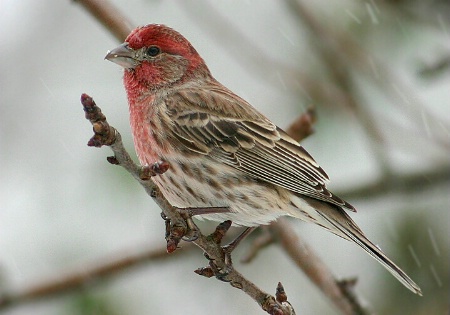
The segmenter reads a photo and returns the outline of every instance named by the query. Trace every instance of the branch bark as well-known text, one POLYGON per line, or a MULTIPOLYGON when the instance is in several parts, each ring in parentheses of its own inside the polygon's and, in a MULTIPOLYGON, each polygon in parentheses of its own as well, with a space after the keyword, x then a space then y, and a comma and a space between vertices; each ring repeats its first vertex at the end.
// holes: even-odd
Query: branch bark
POLYGON ((366 200, 381 197, 387 194, 395 194, 414 195, 435 187, 442 186, 450 186, 450 167, 445 165, 441 166, 437 165, 436 168, 412 174, 394 174, 390 177, 383 177, 373 182, 353 188, 347 190, 337 191, 336 194, 345 199, 350 200, 362 199, 366 200))
MULTIPOLYGON (((270 225, 270 230, 286 252, 307 275, 324 293, 343 314, 369 314, 358 301, 352 290, 354 281, 338 281, 327 267, 295 233, 286 220, 281 220, 270 225)), ((137 255, 128 256, 90 268, 75 272, 64 277, 40 284, 16 293, 0 296, 0 309, 20 303, 83 287, 94 279, 99 279, 116 274, 134 266, 154 260, 172 256, 167 255, 163 249, 158 249, 154 251, 149 250, 137 255)), ((114 128, 108 125, 106 119, 93 122, 94 131, 100 136, 92 138, 90 144, 94 146, 109 145, 113 151, 115 156, 109 159, 110 162, 117 162, 129 172, 143 187, 148 194, 156 201, 170 221, 172 232, 178 228, 184 231, 189 229, 184 218, 164 198, 153 182, 142 177, 143 169, 135 164, 123 147, 120 135, 114 128)), ((212 242, 200 233, 198 239, 193 242, 211 257, 218 269, 226 269, 228 273, 227 277, 231 285, 240 289, 253 298, 265 311, 275 314, 293 314, 293 310, 285 298, 275 297, 261 290, 225 262, 222 249, 219 244, 212 242)), ((108 1, 90 0, 75 0, 80 4, 108 29, 121 42, 131 30, 131 23, 115 8, 108 1)), ((413 183, 409 185, 388 187, 384 178, 379 182, 360 189, 343 192, 342 196, 364 197, 381 194, 396 187, 403 187, 407 189, 415 189, 417 180, 423 180, 422 174, 412 177, 404 177, 405 183, 413 183)), ((312 125, 314 118, 302 116, 287 129, 296 140, 301 140, 312 132, 312 125), (302 125, 310 121, 311 126, 302 125)), ((448 179, 446 175, 443 179, 442 172, 427 175, 440 181, 448 179)), ((186 245, 181 252, 188 252, 186 245)))
POLYGON ((216 241, 211 237, 206 237, 197 228, 192 226, 193 222, 183 217, 181 213, 168 202, 151 178, 141 175, 149 173, 143 168, 135 164, 123 145, 120 134, 114 127, 110 126, 102 112, 90 96, 83 94, 81 97, 81 102, 84 108, 86 118, 90 121, 93 126, 94 136, 89 140, 88 145, 98 147, 105 145, 110 147, 115 156, 107 158, 109 162, 121 166, 136 179, 162 210, 166 221, 170 221, 166 237, 167 243, 167 251, 173 252, 181 239, 195 229, 196 235, 192 242, 204 251, 210 261, 210 267, 212 261, 214 266, 213 270, 216 277, 221 277, 223 271, 226 271, 226 281, 230 283, 233 287, 240 289, 252 298, 268 313, 280 315, 295 314, 294 310, 287 301, 282 303, 277 301, 275 297, 263 291, 234 269, 233 265, 229 262, 220 244, 221 237, 216 241))
POLYGON ((370 314, 369 310, 365 308, 353 290, 357 280, 347 281, 349 280, 337 280, 328 267, 315 253, 309 246, 296 235, 288 221, 284 218, 281 218, 271 224, 270 228, 281 246, 284 250, 298 266, 309 278, 332 302, 343 314, 364 315, 370 314))
MULTIPOLYGON (((142 186, 145 190, 156 202, 170 221, 167 249, 173 251, 181 238, 189 229, 187 222, 166 200, 152 180, 142 176, 144 170, 134 163, 124 147, 119 133, 107 123, 106 118, 90 97, 83 95, 82 100, 86 113, 86 118, 91 121, 95 134, 87 144, 98 147, 105 145, 110 146, 115 155, 107 160, 114 164, 118 164, 126 169, 142 186), (169 243, 175 237, 174 241, 171 245, 176 246, 172 248, 169 243), (174 232, 182 231, 178 234, 174 232)), ((290 314, 294 312, 292 308, 287 306, 285 297, 282 302, 261 290, 235 270, 231 264, 226 263, 223 251, 219 244, 208 239, 199 232, 198 238, 192 242, 202 249, 210 258, 218 269, 227 271, 227 279, 231 285, 240 289, 250 296, 266 311, 272 314, 290 314)), ((108 29, 120 41, 124 39, 131 29, 129 22, 118 10, 107 1, 89 0, 77 0, 80 4, 108 29)), ((14 301, 27 300, 58 292, 62 292, 83 284, 86 278, 78 274, 74 274, 64 279, 55 281, 49 284, 44 284, 39 287, 29 290, 15 296, 5 296, 0 305, 11 305, 14 301)), ((107 265, 101 268, 93 269, 92 273, 88 273, 86 277, 90 278, 94 275, 99 277, 103 275, 112 273, 117 269, 107 265)), ((298 130, 298 126, 294 125, 295 130, 298 130)))
MULTIPOLYGON (((105 279, 109 277, 115 276, 119 273, 134 267, 144 266, 151 262, 167 259, 172 256, 167 255, 165 248, 149 248, 133 254, 117 254, 117 258, 112 259, 108 258, 101 259, 101 263, 95 264, 90 264, 88 268, 83 267, 66 274, 59 277, 41 282, 16 292, 11 292, 0 296, 0 310, 4 310, 10 307, 23 303, 51 297, 52 296, 66 293, 81 289, 105 279)), ((180 251, 175 256, 185 255, 188 251, 180 251)))
POLYGON ((121 43, 131 31, 133 27, 133 25, 130 20, 123 15, 112 3, 106 0, 72 0, 85 8, 88 13, 89 13, 99 22, 121 43))
MULTIPOLYGON (((142 185, 145 190, 158 204, 170 222, 167 250, 173 252, 181 238, 189 229, 184 217, 169 204, 143 168, 134 163, 124 147, 120 135, 114 127, 110 126, 101 111, 90 97, 84 94, 82 98, 86 118, 92 123, 94 135, 88 142, 89 146, 100 147, 108 144, 114 153, 114 157, 108 157, 109 162, 123 167, 142 185), (173 239, 173 234, 177 234, 174 243, 170 243, 173 239)), ((304 251, 307 246, 296 236, 294 231, 286 221, 272 223, 271 228, 277 236, 286 251, 314 282, 324 292, 343 314, 364 314, 353 310, 355 306, 347 297, 346 291, 341 288, 338 281, 331 274, 317 256, 313 254, 310 248, 307 256, 304 251), (320 273, 322 281, 315 280, 320 273)), ((83 287, 87 283, 94 279, 99 279, 125 270, 132 266, 149 260, 149 257, 154 257, 155 253, 148 253, 137 259, 126 257, 117 261, 89 269, 82 273, 76 272, 60 279, 56 279, 30 288, 18 293, 6 295, 0 299, 0 309, 16 304, 83 287)), ((292 306, 285 300, 279 301, 279 299, 263 291, 237 271, 227 262, 220 244, 205 236, 200 232, 197 239, 192 242, 202 249, 208 256, 218 270, 226 270, 226 279, 232 286, 240 289, 251 297, 266 311, 271 314, 295 314, 292 306)), ((299 129, 299 134, 293 136, 300 140, 310 133, 302 130, 311 130, 313 122, 312 112, 308 111, 297 121, 303 121, 307 126, 299 129)), ((160 249, 157 255, 162 255, 160 249)))

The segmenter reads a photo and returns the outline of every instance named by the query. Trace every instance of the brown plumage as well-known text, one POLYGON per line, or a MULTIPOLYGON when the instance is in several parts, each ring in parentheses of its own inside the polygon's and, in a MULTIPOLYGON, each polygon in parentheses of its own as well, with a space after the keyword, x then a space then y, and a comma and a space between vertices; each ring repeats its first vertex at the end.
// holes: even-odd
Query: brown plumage
POLYGON ((326 189, 328 176, 303 147, 253 107, 214 79, 203 60, 189 42, 177 32, 163 25, 148 25, 136 29, 128 36, 124 44, 109 52, 106 58, 125 67, 124 82, 128 97, 130 112, 130 121, 137 154, 142 165, 149 165, 161 161, 169 162, 170 167, 167 172, 153 178, 171 205, 180 208, 203 208, 226 207, 230 212, 208 213, 204 218, 221 221, 228 219, 239 225, 250 226, 265 224, 283 215, 288 215, 316 224, 345 239, 355 242, 385 267, 402 283, 414 293, 421 294, 420 288, 370 241, 344 210, 356 211, 352 206, 326 189))

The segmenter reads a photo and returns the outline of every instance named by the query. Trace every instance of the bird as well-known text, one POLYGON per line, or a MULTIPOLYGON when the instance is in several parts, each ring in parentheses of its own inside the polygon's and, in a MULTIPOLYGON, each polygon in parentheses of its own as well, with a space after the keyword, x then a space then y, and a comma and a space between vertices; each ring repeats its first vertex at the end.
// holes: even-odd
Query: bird
POLYGON ((147 166, 162 162, 169 165, 168 171, 152 178, 172 206, 181 209, 203 209, 199 218, 217 221, 231 220, 235 225, 251 227, 267 224, 281 216, 289 216, 318 225, 340 237, 357 244, 382 265, 407 288, 418 295, 422 295, 421 289, 412 279, 382 252, 380 248, 370 241, 347 213, 356 211, 354 207, 327 189, 328 175, 301 145, 254 107, 216 80, 197 51, 185 37, 170 27, 160 24, 149 24, 135 28, 128 36, 123 44, 108 52, 105 58, 124 68, 123 81, 128 101, 131 127, 135 149, 141 165, 147 166), (227 209, 227 211, 215 211, 215 209, 227 209))

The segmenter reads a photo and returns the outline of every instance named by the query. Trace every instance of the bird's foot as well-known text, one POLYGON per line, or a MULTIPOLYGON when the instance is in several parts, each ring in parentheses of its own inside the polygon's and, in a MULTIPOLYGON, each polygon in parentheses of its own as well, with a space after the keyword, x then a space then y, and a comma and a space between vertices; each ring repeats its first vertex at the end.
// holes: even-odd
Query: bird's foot
POLYGON ((166 248, 168 253, 174 252, 178 247, 178 245, 182 238, 187 234, 188 230, 186 221, 181 219, 173 221, 169 218, 162 212, 161 216, 165 222, 165 237, 167 244, 166 248))
MULTIPOLYGON (((255 229, 254 227, 250 228, 247 228, 234 240, 230 243, 224 246, 221 246, 220 248, 222 252, 223 262, 222 267, 219 267, 218 264, 205 253, 205 257, 209 260, 209 267, 200 268, 195 271, 198 274, 208 277, 214 276, 218 279, 225 282, 231 282, 227 278, 228 274, 232 271, 233 268, 231 254, 233 250, 237 247, 239 243, 255 229)), ((223 222, 217 226, 216 230, 211 234, 207 238, 211 240, 220 245, 224 236, 231 226, 232 222, 228 220, 223 222)))
POLYGON ((185 220, 187 224, 188 230, 186 234, 182 239, 189 242, 195 241, 199 236, 200 231, 193 221, 192 217, 197 215, 201 215, 217 213, 225 213, 230 211, 228 207, 198 207, 194 208, 179 208, 177 209, 180 214, 185 220))
POLYGON ((167 251, 170 253, 176 250, 180 241, 183 240, 188 242, 192 242, 198 239, 200 235, 200 231, 192 219, 193 216, 198 215, 208 214, 215 213, 221 213, 230 212, 229 208, 225 207, 207 207, 203 208, 176 208, 182 219, 184 219, 179 222, 173 222, 163 213, 160 214, 165 221, 165 238, 167 242, 167 251))

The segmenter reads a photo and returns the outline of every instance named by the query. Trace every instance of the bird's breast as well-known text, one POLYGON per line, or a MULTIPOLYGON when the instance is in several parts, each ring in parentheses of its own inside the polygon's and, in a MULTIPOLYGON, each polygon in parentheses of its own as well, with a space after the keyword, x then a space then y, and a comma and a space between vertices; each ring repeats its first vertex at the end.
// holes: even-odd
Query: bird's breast
POLYGON ((142 165, 150 165, 156 162, 160 162, 162 156, 164 156, 169 148, 166 137, 166 131, 157 107, 154 104, 154 96, 149 96, 138 101, 140 102, 130 102, 130 124, 136 152, 142 165))

